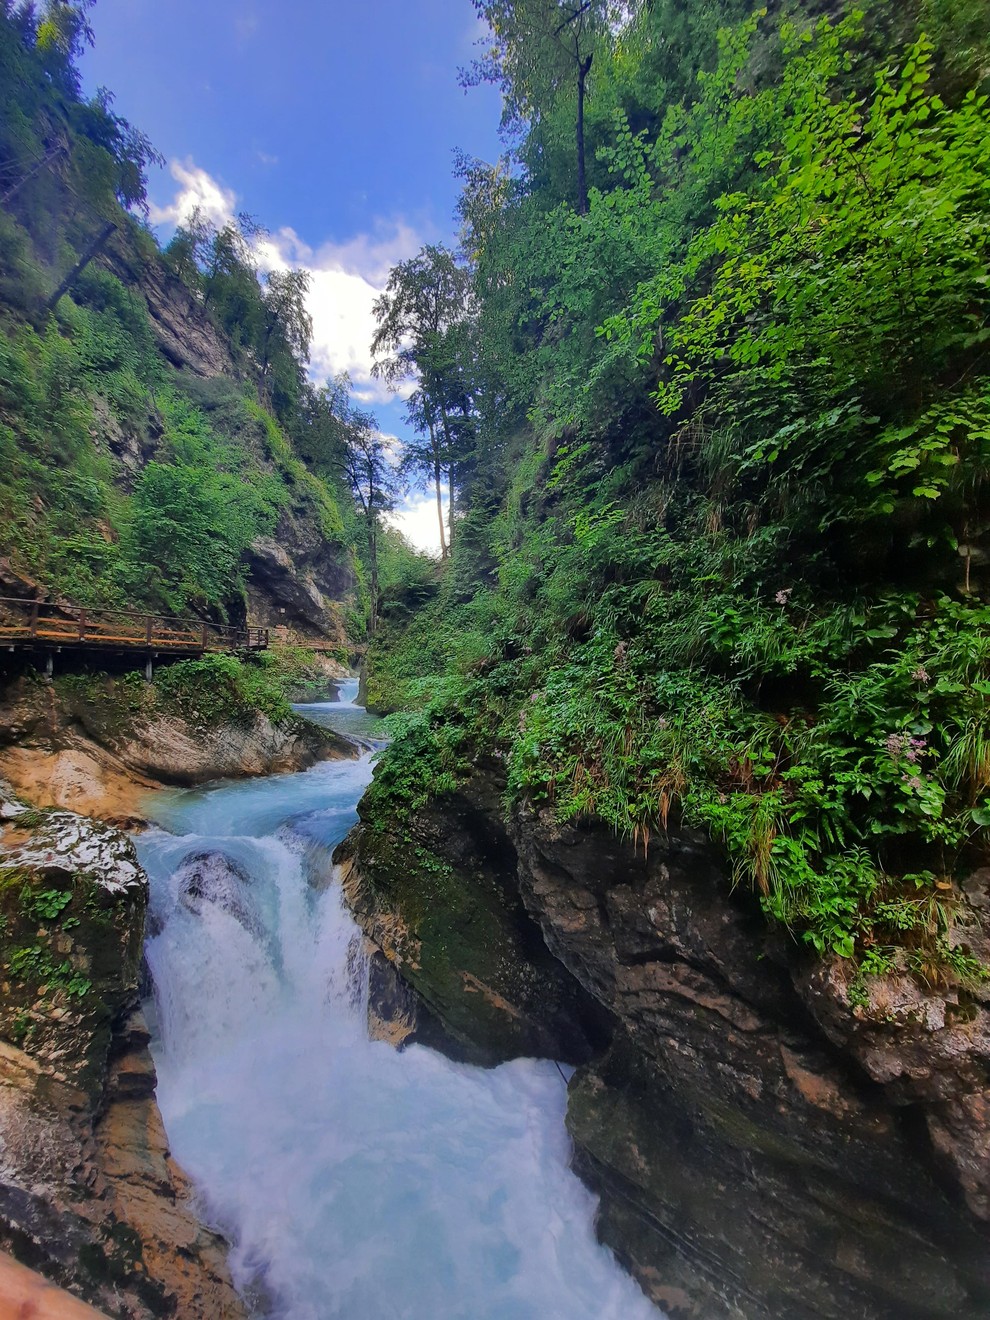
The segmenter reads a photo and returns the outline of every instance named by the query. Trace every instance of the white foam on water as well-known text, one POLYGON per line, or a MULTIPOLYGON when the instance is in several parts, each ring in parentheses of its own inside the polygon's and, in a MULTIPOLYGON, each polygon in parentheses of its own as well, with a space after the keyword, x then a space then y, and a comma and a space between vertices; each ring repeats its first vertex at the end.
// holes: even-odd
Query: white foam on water
POLYGON ((153 886, 154 931, 146 948, 156 987, 158 1097, 173 1152, 198 1187, 206 1212, 233 1239, 232 1268, 241 1289, 262 1282, 274 1320, 655 1320, 659 1314, 594 1237, 595 1199, 570 1170, 563 1081, 552 1061, 519 1060, 488 1071, 456 1063, 419 1045, 400 1052, 367 1037, 360 935, 335 883, 317 893, 304 877, 304 839, 341 839, 356 818, 355 805, 371 774, 367 757, 356 763, 329 762, 303 774, 168 795, 159 816, 171 828, 142 835, 138 845, 153 886), (196 852, 221 852, 250 894, 243 907, 181 902, 176 871, 196 852))

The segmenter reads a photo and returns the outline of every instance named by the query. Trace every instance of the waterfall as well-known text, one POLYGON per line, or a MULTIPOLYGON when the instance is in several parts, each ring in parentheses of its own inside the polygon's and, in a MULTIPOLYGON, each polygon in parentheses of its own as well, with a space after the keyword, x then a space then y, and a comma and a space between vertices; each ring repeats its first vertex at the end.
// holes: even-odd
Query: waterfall
POLYGON ((264 1299, 259 1313, 277 1320, 655 1320, 658 1313, 594 1237, 595 1200, 568 1168, 564 1081, 551 1061, 519 1060, 488 1071, 456 1063, 420 1045, 401 1051, 367 1038, 366 973, 359 930, 345 908, 338 884, 311 885, 315 849, 325 871, 331 849, 356 819, 356 804, 372 772, 368 759, 322 764, 305 773, 163 795, 155 807, 161 827, 142 836, 138 846, 153 885, 146 956, 153 980, 158 1096, 174 1156, 195 1181, 203 1214, 233 1241, 232 1270, 241 1290, 264 1299))

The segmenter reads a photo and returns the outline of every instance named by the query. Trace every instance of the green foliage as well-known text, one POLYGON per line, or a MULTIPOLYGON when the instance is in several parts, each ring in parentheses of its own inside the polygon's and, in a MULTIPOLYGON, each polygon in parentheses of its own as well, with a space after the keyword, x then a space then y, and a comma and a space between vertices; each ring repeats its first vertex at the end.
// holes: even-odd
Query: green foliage
POLYGON ((208 655, 198 659, 178 662, 159 671, 155 685, 161 700, 196 726, 207 729, 223 723, 251 724, 259 710, 275 723, 286 724, 295 719, 281 683, 263 659, 257 664, 253 658, 243 660, 231 655, 208 655))
POLYGON ((10 974, 15 980, 34 982, 39 988, 62 989, 69 997, 84 998, 92 988, 92 983, 89 979, 74 971, 70 962, 56 960, 48 949, 38 945, 29 945, 16 948, 10 952, 7 962, 10 974))
POLYGON ((343 518, 333 491, 326 481, 312 473, 296 455, 291 444, 272 416, 253 401, 246 401, 245 407, 249 415, 262 425, 269 456, 286 485, 296 498, 301 500, 311 508, 323 537, 330 542, 340 543, 344 534, 343 518))
POLYGON ((702 828, 725 846, 735 883, 819 952, 857 958, 862 977, 896 967, 965 983, 983 975, 960 943, 958 881, 990 851, 990 577, 986 484, 990 469, 990 156, 990 107, 980 88, 990 44, 982 7, 955 0, 891 8, 875 3, 814 22, 800 5, 748 17, 745 3, 638 6, 597 39, 587 129, 595 147, 587 215, 576 213, 559 146, 572 105, 531 77, 509 88, 509 110, 523 121, 520 177, 466 163, 462 214, 473 265, 476 439, 452 561, 437 591, 392 614, 369 655, 369 699, 416 711, 383 758, 373 793, 389 812, 447 790, 479 755, 505 758, 510 800, 536 799, 563 819, 603 821, 644 848, 676 823, 702 828))
POLYGON ((343 648, 333 653, 322 652, 317 653, 303 646, 274 645, 267 651, 256 656, 253 663, 265 671, 266 676, 290 702, 325 699, 336 681, 328 674, 326 660, 331 659, 346 667, 348 659, 347 651, 343 648))
POLYGON ((118 576, 129 596, 154 601, 177 613, 228 601, 244 588, 243 554, 254 538, 272 532, 283 493, 278 484, 257 476, 248 466, 246 452, 213 433, 202 414, 177 395, 164 393, 157 398, 165 429, 160 451, 163 460, 146 465, 135 487, 118 576))
MULTIPOLYGON (((703 452, 736 483, 786 501, 802 482, 801 503, 808 505, 807 484, 828 481, 828 503, 814 510, 823 527, 886 515, 904 506, 916 541, 958 543, 968 516, 965 500, 945 499, 937 510, 916 506, 983 483, 990 455, 987 382, 971 379, 990 342, 986 274, 990 237, 990 107, 972 91, 951 108, 931 89, 934 46, 923 36, 906 49, 901 67, 878 70, 870 98, 839 88, 853 68, 853 42, 863 34, 861 14, 833 27, 824 21, 814 33, 783 27, 784 73, 773 95, 781 130, 777 145, 755 156, 761 174, 745 189, 718 197, 716 220, 692 239, 682 260, 639 289, 633 311, 605 321, 605 335, 637 342, 643 359, 653 355, 661 320, 665 353, 655 397, 664 413, 676 418, 703 391, 696 415, 707 420, 732 411, 748 420, 725 439, 716 430, 701 441, 703 452)), ((749 53, 744 44, 723 65, 710 86, 720 89, 749 53)), ((745 108, 730 101, 725 117, 745 118, 745 108)))
POLYGON ((50 922, 58 919, 62 912, 72 901, 72 890, 51 890, 37 891, 29 886, 24 887, 21 898, 21 911, 29 920, 50 922))
MULTIPOLYGON (((55 931, 67 934, 81 924, 77 916, 67 915, 75 895, 75 889, 38 888, 37 877, 21 868, 0 866, 0 896, 5 897, 7 910, 0 927, 3 947, 0 951, 6 977, 12 981, 30 984, 33 994, 61 992, 72 998, 84 999, 92 987, 91 981, 76 970, 70 960, 57 957, 52 945, 52 936, 55 931), (9 936, 10 920, 14 913, 8 901, 17 893, 16 913, 20 920, 21 940, 33 928, 38 937, 30 943, 17 943, 9 936)), ((15 1039, 25 1040, 30 1028, 30 1018, 26 1013, 14 1022, 15 1039)), ((43 814, 25 813, 19 821, 21 828, 33 828, 43 820, 43 814)))

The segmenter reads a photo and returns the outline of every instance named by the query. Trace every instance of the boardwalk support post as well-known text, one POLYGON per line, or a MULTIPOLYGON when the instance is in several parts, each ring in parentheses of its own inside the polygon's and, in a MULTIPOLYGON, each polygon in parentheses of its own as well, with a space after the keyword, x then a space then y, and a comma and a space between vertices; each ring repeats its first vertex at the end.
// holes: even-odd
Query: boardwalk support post
POLYGON ((52 678, 54 665, 53 654, 50 650, 46 655, 45 672, 46 676, 50 679, 52 678))
POLYGON ((146 682, 151 683, 153 679, 153 659, 151 655, 149 655, 146 660, 145 675, 146 682))

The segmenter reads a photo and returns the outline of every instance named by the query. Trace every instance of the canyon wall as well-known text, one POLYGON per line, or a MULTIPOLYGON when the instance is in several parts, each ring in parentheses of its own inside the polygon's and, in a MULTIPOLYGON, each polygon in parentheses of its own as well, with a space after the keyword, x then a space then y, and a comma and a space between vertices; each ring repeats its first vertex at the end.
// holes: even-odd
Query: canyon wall
MULTIPOLYGON (((987 1090, 990 1062, 990 999, 985 984, 967 990, 926 988, 906 973, 859 983, 846 960, 821 961, 782 931, 770 931, 752 899, 731 888, 721 853, 699 835, 674 831, 653 841, 647 855, 601 828, 560 827, 546 814, 520 809, 505 824, 499 767, 483 764, 462 789, 401 822, 366 819, 341 851, 346 892, 366 933, 389 963, 476 1054, 548 1053, 580 1063, 570 1082, 568 1119, 577 1171, 601 1197, 599 1233, 671 1317, 812 1320, 981 1317, 990 1303, 987 1090), (486 893, 502 895, 496 913, 486 893)), ((989 875, 977 874, 967 886, 953 937, 978 952, 985 944, 989 875)), ((372 1009, 387 1018, 395 993, 372 1009)))

